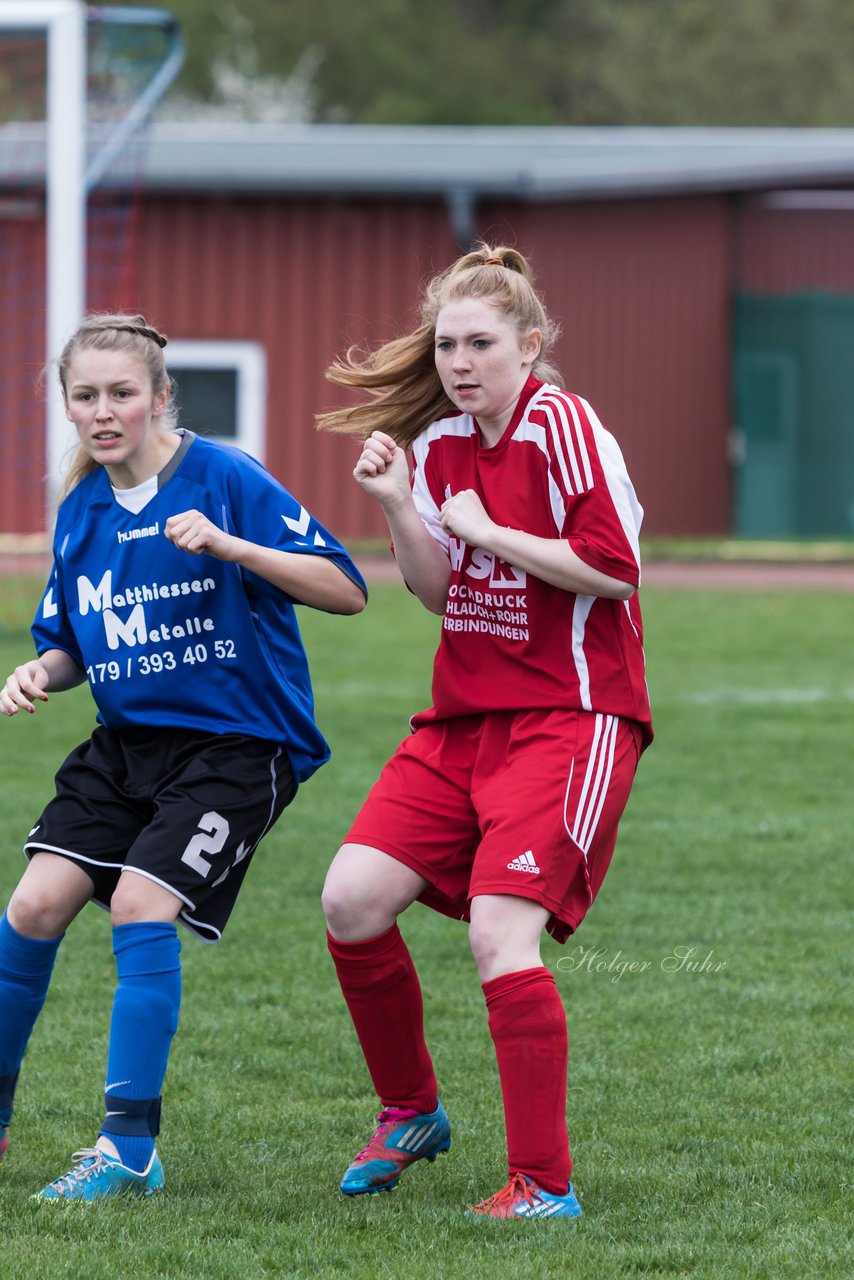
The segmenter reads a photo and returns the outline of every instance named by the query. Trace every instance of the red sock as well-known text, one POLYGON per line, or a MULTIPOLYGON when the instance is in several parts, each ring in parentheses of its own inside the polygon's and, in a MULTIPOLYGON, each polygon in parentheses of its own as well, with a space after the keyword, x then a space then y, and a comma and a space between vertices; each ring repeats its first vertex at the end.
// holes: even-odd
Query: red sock
POLYGON ((414 963, 396 924, 375 938, 353 943, 342 942, 327 934, 328 945, 342 990, 376 1091, 384 1107, 394 1107, 429 1114, 438 1106, 436 1078, 424 1035, 422 994, 414 963))
POLYGON ((487 1003, 489 1027, 495 1048, 504 1105, 510 1175, 520 1171, 554 1194, 567 1193, 572 1168, 566 1122, 566 1096, 568 1045, 566 1015, 552 975, 544 966, 499 976, 482 984, 487 1003))

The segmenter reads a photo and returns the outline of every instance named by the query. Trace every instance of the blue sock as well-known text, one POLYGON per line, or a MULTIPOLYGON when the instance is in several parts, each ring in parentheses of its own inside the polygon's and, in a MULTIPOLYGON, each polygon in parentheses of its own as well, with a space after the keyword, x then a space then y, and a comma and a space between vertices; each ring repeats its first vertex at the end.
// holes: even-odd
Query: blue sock
POLYGON ((5 911, 0 919, 0 1128, 7 1127, 11 1119, 13 1098, 19 1070, 32 1030, 45 1001, 58 948, 62 937, 47 941, 27 938, 12 928, 5 911))
POLYGON ((177 1028, 181 996, 180 943, 174 923, 141 921, 113 927, 113 944, 118 980, 112 1011, 105 1095, 105 1119, 100 1131, 116 1145, 121 1163, 138 1172, 144 1171, 153 1153, 159 1126, 160 1098, 171 1042, 177 1028))

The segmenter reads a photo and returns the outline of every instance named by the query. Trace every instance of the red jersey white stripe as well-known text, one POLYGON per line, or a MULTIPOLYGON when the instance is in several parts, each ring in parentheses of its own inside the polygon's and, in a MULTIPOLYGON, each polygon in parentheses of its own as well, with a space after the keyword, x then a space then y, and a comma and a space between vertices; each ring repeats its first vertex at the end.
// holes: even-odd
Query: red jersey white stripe
POLYGON ((433 707, 413 722, 495 710, 540 707, 576 708, 637 720, 649 742, 651 725, 644 670, 641 615, 636 595, 626 602, 566 592, 447 535, 438 519, 441 505, 449 495, 471 487, 495 523, 546 538, 564 537, 581 560, 605 574, 638 586, 640 578, 639 535, 642 513, 616 441, 583 398, 530 378, 501 441, 485 448, 475 421, 469 414, 456 413, 431 425, 413 443, 413 497, 424 524, 449 555, 452 571, 441 639, 434 668, 433 707))
POLYGON ((579 493, 591 489, 594 483, 586 444, 576 408, 571 397, 560 394, 546 394, 538 398, 537 404, 545 409, 554 442, 555 452, 565 478, 568 492, 579 493), (572 484, 569 483, 564 462, 564 452, 567 456, 572 475, 572 484))

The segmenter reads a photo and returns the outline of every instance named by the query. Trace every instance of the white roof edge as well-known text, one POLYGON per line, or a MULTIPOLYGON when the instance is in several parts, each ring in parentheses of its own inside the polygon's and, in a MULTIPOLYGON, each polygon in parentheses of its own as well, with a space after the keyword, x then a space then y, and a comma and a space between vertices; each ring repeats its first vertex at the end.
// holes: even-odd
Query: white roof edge
MULTIPOLYGON (((431 126, 298 124, 290 125, 160 121, 151 125, 141 173, 142 186, 154 191, 278 192, 447 196, 453 190, 475 198, 497 196, 528 200, 612 198, 642 194, 752 190, 785 186, 854 183, 854 129, 462 126, 431 126)), ((43 172, 43 125, 0 125, 0 189, 36 183, 43 172)))

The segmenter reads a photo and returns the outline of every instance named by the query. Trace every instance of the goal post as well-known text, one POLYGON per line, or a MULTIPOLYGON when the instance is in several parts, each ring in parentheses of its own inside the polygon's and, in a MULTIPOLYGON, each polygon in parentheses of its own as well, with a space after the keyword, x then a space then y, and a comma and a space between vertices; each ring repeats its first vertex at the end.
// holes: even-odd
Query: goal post
MULTIPOLYGON (((86 118, 86 13, 81 0, 0 0, 0 29, 45 30, 47 50, 45 200, 46 232, 46 363, 58 352, 67 334, 72 331, 85 310, 85 240, 86 214, 85 156, 86 118)), ((50 511, 57 492, 60 461, 67 436, 67 424, 60 395, 52 387, 47 397, 46 444, 48 471, 46 502, 50 511)))
MULTIPOLYGON (((81 0, 0 0, 0 39, 11 43, 0 62, 0 201, 12 208, 6 239, 14 258, 15 234, 26 220, 42 229, 30 235, 28 261, 43 237, 43 288, 40 299, 32 287, 28 296, 14 284, 14 264, 0 262, 0 323, 8 330, 23 323, 42 326, 41 350, 36 352, 31 342, 25 353, 29 371, 54 359, 90 304, 87 265, 98 235, 89 198, 93 192, 132 187, 138 175, 128 175, 127 158, 156 105, 174 79, 183 62, 184 51, 180 28, 174 16, 164 9, 88 5, 81 0), (31 42, 43 42, 28 74, 22 69, 26 58, 14 56, 31 42), (23 86, 17 78, 28 75, 40 84, 23 86), (14 212, 30 204, 29 212, 14 212)), ((45 393, 43 458, 45 528, 51 526, 63 461, 69 445, 69 428, 55 380, 49 380, 45 393)), ((29 527, 9 525, 0 514, 0 535, 34 531, 29 527)), ((23 351, 25 345, 18 339, 5 345, 23 351)), ((4 330, 0 326, 0 349, 4 344, 4 330)))

